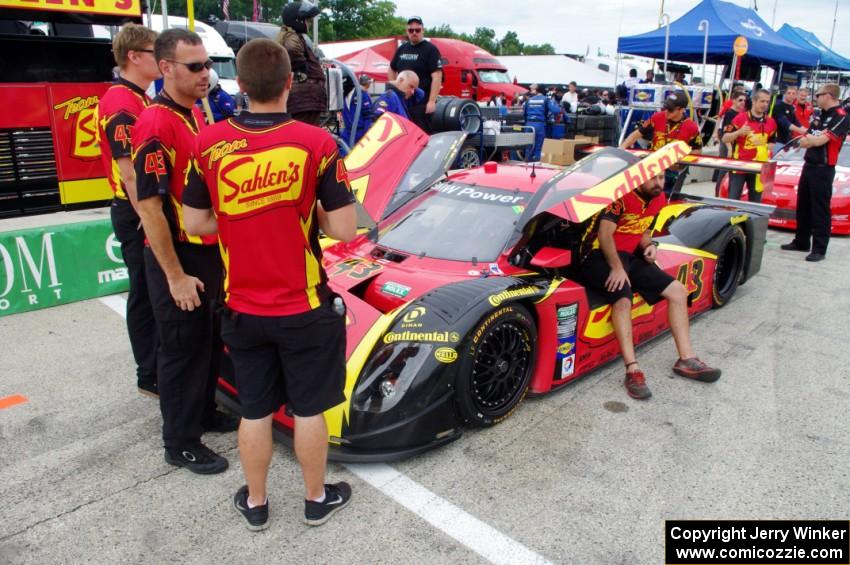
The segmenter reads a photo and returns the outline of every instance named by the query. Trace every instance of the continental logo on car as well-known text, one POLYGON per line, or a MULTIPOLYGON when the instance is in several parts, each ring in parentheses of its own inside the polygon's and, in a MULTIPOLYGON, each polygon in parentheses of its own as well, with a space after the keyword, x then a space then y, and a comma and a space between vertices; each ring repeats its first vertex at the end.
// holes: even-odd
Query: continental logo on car
POLYGON ((460 336, 458 332, 440 331, 424 332, 405 331, 401 332, 395 332, 387 333, 383 339, 384 343, 389 344, 401 341, 435 343, 455 343, 460 340, 460 336))
POLYGON ((302 149, 291 147, 279 147, 260 152, 223 155, 218 171, 220 208, 223 213, 233 215, 249 212, 273 204, 283 202, 298 203, 302 196, 304 183, 303 178, 304 170, 309 154, 302 149))
POLYGON ((458 355, 456 350, 452 348, 446 347, 441 347, 436 349, 434 355, 437 360, 442 363, 449 364, 455 362, 457 359, 458 355))
POLYGON ((499 306, 505 301, 514 298, 521 298, 536 295, 540 290, 534 286, 527 286, 519 288, 506 290, 494 295, 492 295, 488 298, 488 302, 493 306, 499 306))

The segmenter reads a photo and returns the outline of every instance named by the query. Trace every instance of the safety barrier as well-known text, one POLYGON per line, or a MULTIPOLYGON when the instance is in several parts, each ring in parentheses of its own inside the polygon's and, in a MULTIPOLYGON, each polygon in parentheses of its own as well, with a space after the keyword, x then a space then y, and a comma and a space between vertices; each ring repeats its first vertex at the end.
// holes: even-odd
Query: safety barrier
POLYGON ((111 222, 107 219, 0 232, 0 317, 127 291, 128 287, 128 274, 122 258, 120 244, 114 236, 111 222))

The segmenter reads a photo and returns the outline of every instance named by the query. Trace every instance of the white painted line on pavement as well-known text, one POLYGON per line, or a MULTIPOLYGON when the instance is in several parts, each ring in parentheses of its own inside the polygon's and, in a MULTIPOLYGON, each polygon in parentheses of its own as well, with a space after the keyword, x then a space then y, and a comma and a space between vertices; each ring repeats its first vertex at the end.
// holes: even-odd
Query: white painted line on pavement
POLYGON ((346 467, 357 476, 446 534, 460 542, 486 559, 497 564, 545 564, 549 563, 546 559, 432 492, 386 464, 347 464, 346 467))
MULTIPOLYGON (((540 555, 452 504, 388 465, 378 464, 346 464, 345 467, 362 480, 423 519, 433 526, 477 553, 494 564, 517 565, 548 565, 550 562, 540 555)), ((122 317, 126 317, 126 300, 119 294, 99 298, 99 300, 122 317)))
POLYGON ((126 301, 121 295, 111 295, 107 296, 101 297, 98 300, 107 306, 122 317, 126 319, 126 301))

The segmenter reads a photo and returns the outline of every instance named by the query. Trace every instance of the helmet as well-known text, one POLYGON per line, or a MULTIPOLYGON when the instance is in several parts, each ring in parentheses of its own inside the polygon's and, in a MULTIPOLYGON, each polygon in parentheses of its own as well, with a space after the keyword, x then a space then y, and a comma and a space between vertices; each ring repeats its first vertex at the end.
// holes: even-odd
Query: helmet
POLYGON ((307 33, 306 21, 318 15, 320 11, 317 5, 305 0, 303 1, 288 2, 284 7, 282 13, 282 23, 299 33, 307 33))
POLYGON ((219 79, 218 73, 213 69, 209 69, 209 73, 208 94, 213 91, 218 83, 219 79))

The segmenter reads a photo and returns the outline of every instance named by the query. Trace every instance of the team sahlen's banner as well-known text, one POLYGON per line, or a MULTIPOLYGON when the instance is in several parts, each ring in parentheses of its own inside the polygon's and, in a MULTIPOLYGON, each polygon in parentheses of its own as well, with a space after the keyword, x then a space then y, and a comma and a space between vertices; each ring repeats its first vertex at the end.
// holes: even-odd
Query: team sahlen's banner
POLYGON ((0 317, 8 315, 128 291, 128 273, 123 261, 119 243, 115 237, 109 219, 15 231, 0 232, 0 317))
POLYGON ((63 12, 121 16, 139 17, 141 13, 140 0, 0 0, 0 8, 13 8, 31 10, 43 10, 63 12))

